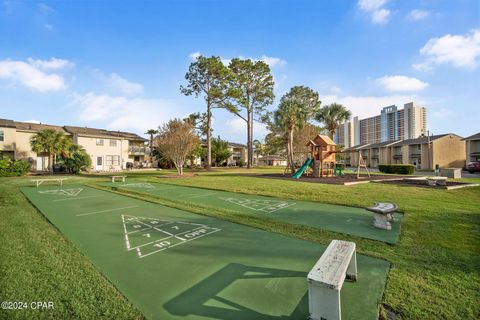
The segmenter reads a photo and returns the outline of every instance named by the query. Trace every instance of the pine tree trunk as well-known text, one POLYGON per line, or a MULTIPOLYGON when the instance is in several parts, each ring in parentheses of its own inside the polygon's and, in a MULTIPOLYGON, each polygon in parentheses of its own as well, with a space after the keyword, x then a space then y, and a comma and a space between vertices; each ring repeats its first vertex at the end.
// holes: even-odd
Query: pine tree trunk
POLYGON ((211 171, 212 156, 211 137, 211 118, 212 114, 211 113, 210 98, 208 98, 207 103, 207 162, 206 169, 207 171, 211 171))
POLYGON ((293 174, 295 171, 294 159, 293 140, 293 128, 289 128, 288 131, 288 136, 289 154, 290 164, 292 172, 293 174))
POLYGON ((247 148, 248 152, 247 159, 247 168, 250 169, 252 168, 252 163, 253 157, 252 159, 253 147, 252 148, 253 140, 253 136, 252 138, 253 132, 253 115, 252 111, 248 111, 247 116, 247 148))

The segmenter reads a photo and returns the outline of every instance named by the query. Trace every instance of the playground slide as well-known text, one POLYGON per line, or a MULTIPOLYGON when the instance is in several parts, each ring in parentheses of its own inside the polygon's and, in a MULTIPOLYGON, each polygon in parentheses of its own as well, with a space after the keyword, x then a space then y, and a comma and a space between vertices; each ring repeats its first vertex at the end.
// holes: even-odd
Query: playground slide
POLYGON ((310 158, 307 158, 307 159, 299 170, 295 172, 292 176, 292 178, 297 179, 299 179, 302 175, 307 169, 310 165, 312 161, 310 158))

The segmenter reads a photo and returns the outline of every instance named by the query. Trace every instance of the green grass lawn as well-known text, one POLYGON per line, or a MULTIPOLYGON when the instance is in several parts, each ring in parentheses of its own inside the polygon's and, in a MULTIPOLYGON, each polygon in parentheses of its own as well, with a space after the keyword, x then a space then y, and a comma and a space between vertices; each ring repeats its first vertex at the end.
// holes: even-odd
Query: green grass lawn
MULTIPOLYGON (((223 169, 208 173, 199 172, 196 177, 181 179, 162 178, 161 183, 167 183, 302 200, 334 204, 364 207, 376 201, 394 201, 405 214, 399 243, 394 246, 371 240, 274 221, 260 217, 248 217, 217 208, 210 210, 197 206, 145 196, 141 197, 153 202, 158 202, 166 205, 324 244, 337 237, 356 242, 360 253, 389 260, 392 264, 383 300, 401 319, 478 319, 480 315, 480 202, 480 187, 447 191, 407 186, 398 186, 374 183, 352 186, 326 185, 252 177, 243 174, 275 172, 284 171, 280 168, 251 170, 244 169, 223 169)), ((62 318, 142 318, 142 316, 87 259, 31 206, 19 191, 19 186, 32 185, 28 178, 0 178, 0 296, 3 300, 60 301, 53 313, 6 313, 0 309, 0 318, 10 317, 29 318, 40 316, 62 318)), ((156 176, 173 172, 164 170, 127 174, 146 181, 159 182, 156 176)), ((70 182, 91 184, 100 181, 106 181, 105 177, 71 177, 70 182)), ((480 179, 467 179, 478 184, 480 179)))

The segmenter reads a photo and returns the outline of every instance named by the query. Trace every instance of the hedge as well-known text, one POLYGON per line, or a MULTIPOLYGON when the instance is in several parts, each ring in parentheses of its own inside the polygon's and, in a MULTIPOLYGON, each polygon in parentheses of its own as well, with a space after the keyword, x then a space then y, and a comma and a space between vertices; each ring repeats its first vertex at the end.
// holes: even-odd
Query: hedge
POLYGON ((28 162, 21 160, 12 160, 8 158, 2 158, 4 159, 0 159, 0 176, 6 177, 11 176, 21 176, 27 174, 30 170, 30 165, 28 162))
POLYGON ((389 164, 387 165, 379 165, 378 167, 379 171, 383 173, 396 174, 404 174, 408 175, 409 174, 413 174, 415 171, 415 166, 410 164, 389 164))

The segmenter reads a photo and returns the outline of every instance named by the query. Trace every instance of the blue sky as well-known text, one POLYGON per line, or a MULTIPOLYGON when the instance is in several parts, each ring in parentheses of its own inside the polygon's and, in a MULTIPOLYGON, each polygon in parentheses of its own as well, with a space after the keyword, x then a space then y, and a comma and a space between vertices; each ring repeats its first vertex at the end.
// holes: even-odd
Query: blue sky
MULTIPOLYGON (((276 81, 275 90, 277 100, 294 85, 306 85, 318 91, 323 105, 333 102, 342 103, 360 118, 377 114, 382 107, 393 104, 402 107, 404 103, 414 101, 428 108, 428 128, 435 134, 451 132, 466 136, 480 131, 480 1, 402 1, 398 0, 320 1, 50 1, 39 2, 3 0, 0 4, 0 118, 65 125, 65 124, 142 132, 174 117, 182 117, 205 108, 203 100, 182 96, 179 91, 189 64, 196 54, 217 55, 227 60, 233 57, 245 57, 263 60, 270 64, 276 81)), ((235 142, 246 142, 246 130, 240 119, 220 109, 214 113, 214 134, 235 142)), ((259 123, 255 128, 255 136, 262 139, 266 129, 259 123)))

